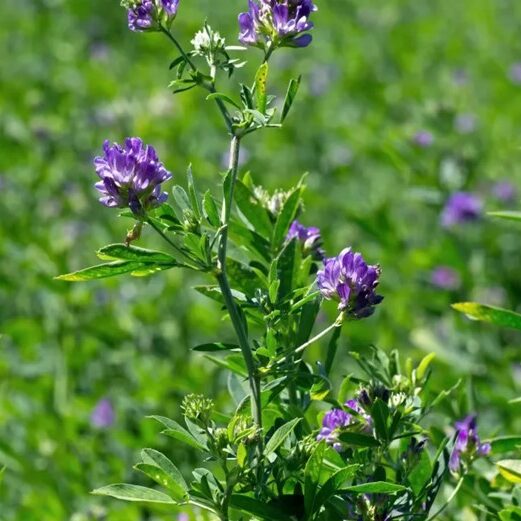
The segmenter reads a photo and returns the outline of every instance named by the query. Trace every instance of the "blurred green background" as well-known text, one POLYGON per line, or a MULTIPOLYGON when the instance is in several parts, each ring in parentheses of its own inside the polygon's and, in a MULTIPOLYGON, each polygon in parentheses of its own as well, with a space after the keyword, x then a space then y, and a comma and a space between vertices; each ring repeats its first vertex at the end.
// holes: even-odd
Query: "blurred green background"
MULTIPOLYGON (((128 223, 97 203, 92 162, 104 139, 120 141, 133 134, 154 145, 179 184, 185 184, 185 169, 191 161, 200 189, 216 188, 225 159, 228 140, 215 108, 198 90, 174 97, 167 88, 171 75, 167 67, 176 54, 160 34, 134 34, 127 30, 125 12, 115 0, 20 0, 0 3, 0 215, 0 465, 7 466, 0 483, 0 520, 28 521, 172 519, 172 515, 90 496, 91 489, 113 482, 148 483, 131 469, 141 447, 152 446, 168 453, 185 470, 196 461, 187 451, 158 436, 158 426, 144 418, 148 413, 179 417, 181 397, 190 392, 204 392, 226 406, 226 376, 189 348, 199 342, 229 339, 231 332, 218 307, 190 289, 200 278, 173 271, 147 279, 124 278, 78 286, 52 280, 55 275, 95 263, 94 251, 106 243, 122 241, 128 223), (95 427, 90 416, 101 399, 110 400, 116 419, 108 428, 95 427)), ((489 218, 448 231, 438 224, 446 197, 459 189, 479 194, 487 211, 519 206, 517 197, 500 200, 494 192, 495 182, 507 180, 521 190, 521 3, 515 0, 436 0, 428 3, 414 0, 319 0, 313 46, 305 50, 283 50, 274 57, 270 82, 273 93, 283 95, 288 78, 303 73, 303 87, 286 128, 257 134, 245 142, 243 171, 250 170, 256 182, 269 189, 288 188, 308 171, 307 211, 300 220, 320 227, 330 255, 349 244, 383 268, 381 292, 386 298, 373 318, 344 329, 338 377, 352 370, 347 352, 374 344, 386 349, 396 348, 416 360, 432 350, 437 353, 433 385, 440 388, 465 380, 456 399, 445 405, 451 418, 471 410, 480 411, 483 435, 512 434, 521 431, 520 406, 507 403, 521 393, 520 335, 469 322, 449 309, 452 302, 474 300, 516 309, 521 299, 520 230, 489 218), (441 264, 457 271, 461 283, 450 291, 431 284, 431 272, 441 264), (427 147, 417 144, 418 132, 430 133, 427 147)), ((186 45, 205 19, 234 45, 237 38, 236 14, 246 7, 246 0, 182 0, 174 31, 186 45)), ((250 78, 261 56, 252 50, 238 78, 250 78)), ((147 233, 140 244, 154 246, 156 239, 147 233)), ((232 92, 233 84, 223 83, 223 91, 232 92)))

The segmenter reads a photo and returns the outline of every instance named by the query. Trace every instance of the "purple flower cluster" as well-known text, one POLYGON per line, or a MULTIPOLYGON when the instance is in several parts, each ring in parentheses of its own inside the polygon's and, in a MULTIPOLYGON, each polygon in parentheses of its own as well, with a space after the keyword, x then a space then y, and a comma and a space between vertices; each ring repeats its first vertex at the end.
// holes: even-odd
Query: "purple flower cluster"
POLYGON ((418 132, 413 136, 413 143, 419 147, 423 148, 427 148, 434 144, 434 137, 432 133, 426 130, 422 130, 418 132))
POLYGON ((312 0, 249 0, 249 10, 239 15, 239 22, 240 30, 239 39, 244 45, 257 46, 262 48, 278 46, 306 47, 312 42, 312 36, 305 33, 313 28, 313 24, 310 20, 311 13, 317 10, 312 0))
POLYGON ((167 199, 167 193, 161 192, 161 184, 173 177, 159 160, 155 150, 152 146, 145 145, 140 138, 126 138, 124 147, 105 141, 103 148, 104 156, 95 158, 94 163, 97 175, 102 179, 94 186, 102 195, 100 202, 108 207, 130 208, 137 215, 141 215, 147 210, 160 204, 167 199))
POLYGON ((111 401, 107 398, 102 398, 97 404, 92 412, 90 419, 92 426, 101 429, 105 429, 111 427, 115 420, 115 413, 111 401))
POLYGON ((508 181, 498 181, 492 188, 492 192, 495 198, 502 202, 509 203, 515 201, 517 196, 517 192, 516 188, 513 184, 508 181))
POLYGON ((383 297, 376 294, 375 290, 379 282, 380 267, 376 265, 372 266, 367 264, 360 253, 353 252, 350 248, 345 248, 337 257, 329 258, 324 261, 324 268, 317 273, 317 283, 320 291, 326 299, 340 299, 339 309, 343 311, 348 315, 357 318, 364 318, 370 316, 374 311, 374 307, 382 301, 383 297))
POLYGON ((456 192, 449 197, 443 210, 441 217, 442 225, 447 228, 460 224, 477 220, 480 218, 483 211, 483 204, 480 198, 473 193, 465 192, 456 192))
POLYGON ((350 413, 342 409, 333 409, 327 412, 323 418, 322 427, 317 437, 317 441, 325 440, 327 444, 331 446, 340 453, 343 449, 343 444, 338 440, 338 436, 341 432, 343 428, 360 423, 366 430, 371 424, 371 417, 365 413, 364 409, 360 405, 356 399, 346 401, 345 406, 359 415, 359 416, 350 413))
POLYGON ((304 251, 312 253, 317 259, 324 259, 324 252, 321 247, 322 240, 319 228, 315 227, 306 227, 296 220, 290 226, 286 239, 288 241, 295 239, 299 240, 303 245, 304 251))
POLYGON ((446 266, 437 266, 431 273, 431 283, 435 286, 441 289, 448 290, 454 290, 458 288, 461 284, 461 280, 459 275, 457 271, 450 267, 446 266))
POLYGON ((463 458, 466 457, 470 460, 475 457, 487 456, 491 450, 491 445, 488 443, 481 443, 480 439, 477 433, 476 415, 470 415, 460 421, 456 422, 455 426, 457 431, 455 444, 449 462, 449 467, 452 472, 459 472, 463 458))
POLYGON ((128 10, 128 26, 130 30, 139 32, 149 30, 157 30, 159 23, 163 21, 168 24, 175 18, 180 0, 137 0, 124 3, 128 10))

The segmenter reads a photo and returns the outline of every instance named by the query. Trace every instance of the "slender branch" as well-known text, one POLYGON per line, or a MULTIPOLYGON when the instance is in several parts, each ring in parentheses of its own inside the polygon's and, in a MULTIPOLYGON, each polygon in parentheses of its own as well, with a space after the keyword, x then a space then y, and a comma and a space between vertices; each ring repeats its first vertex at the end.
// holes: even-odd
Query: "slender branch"
MULTIPOLYGON (((310 346, 325 336, 332 331, 337 329, 341 327, 343 322, 343 314, 340 314, 337 318, 335 322, 312 338, 294 350, 291 354, 291 356, 301 353, 307 349, 310 346)), ((286 356, 276 361, 276 365, 285 363, 289 356, 286 356)))
POLYGON ((445 503, 436 513, 429 517, 427 521, 431 521, 438 517, 448 506, 456 496, 458 493, 464 481, 465 476, 462 476, 459 480, 454 490, 445 503))
POLYGON ((178 253, 190 261, 194 260, 185 252, 173 241, 161 230, 159 226, 156 225, 152 219, 148 218, 147 217, 146 221, 172 248, 178 253))
MULTIPOLYGON (((198 69, 187 53, 184 50, 180 44, 170 31, 160 24, 160 31, 166 35, 175 46, 190 67, 195 73, 199 73, 198 69)), ((233 126, 232 119, 223 101, 219 98, 215 98, 216 103, 225 121, 229 133, 233 135, 233 126)), ((202 84, 202 86, 212 94, 216 94, 215 81, 215 71, 213 67, 211 74, 212 78, 212 82, 202 84)))
POLYGON ((192 70, 195 72, 199 71, 196 66, 174 36, 173 36, 171 32, 162 25, 160 25, 160 31, 162 32, 171 40, 192 70))

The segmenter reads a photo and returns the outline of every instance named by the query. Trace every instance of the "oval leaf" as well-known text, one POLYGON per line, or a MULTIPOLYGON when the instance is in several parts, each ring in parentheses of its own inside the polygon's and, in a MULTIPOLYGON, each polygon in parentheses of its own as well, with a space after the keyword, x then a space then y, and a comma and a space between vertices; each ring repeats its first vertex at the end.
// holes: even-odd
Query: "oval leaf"
POLYGON ((521 315, 511 311, 500 308, 475 303, 467 302, 465 303, 458 303, 451 305, 454 309, 465 314, 471 319, 488 322, 497 325, 517 329, 521 329, 521 315))
POLYGON ((140 486, 128 484, 114 484, 94 490, 92 494, 112 497, 118 499, 134 502, 158 503, 167 504, 175 504, 175 501, 167 495, 156 490, 140 486))

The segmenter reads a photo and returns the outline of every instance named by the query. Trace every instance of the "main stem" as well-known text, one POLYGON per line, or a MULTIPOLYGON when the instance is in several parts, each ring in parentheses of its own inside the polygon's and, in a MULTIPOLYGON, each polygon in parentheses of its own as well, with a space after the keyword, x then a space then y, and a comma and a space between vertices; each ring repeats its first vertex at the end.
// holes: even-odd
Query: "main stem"
POLYGON ((224 199, 221 219, 222 223, 222 229, 218 247, 218 270, 216 276, 229 314, 238 339, 240 348, 247 367, 251 396, 252 415, 258 428, 262 429, 261 391, 260 386, 260 380, 257 374, 257 369, 249 343, 248 336, 242 316, 233 297, 227 274, 226 266, 228 239, 228 229, 233 203, 234 188, 237 180, 240 146, 240 137, 233 136, 230 147, 229 184, 229 190, 224 199))

